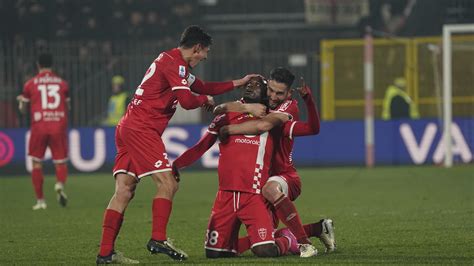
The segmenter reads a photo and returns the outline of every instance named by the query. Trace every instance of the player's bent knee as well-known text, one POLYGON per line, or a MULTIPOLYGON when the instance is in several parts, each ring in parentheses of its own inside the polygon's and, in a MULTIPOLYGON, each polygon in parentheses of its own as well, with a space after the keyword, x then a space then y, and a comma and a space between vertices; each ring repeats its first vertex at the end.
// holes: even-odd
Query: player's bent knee
POLYGON ((32 168, 35 169, 42 169, 42 163, 41 161, 37 161, 33 160, 32 163, 32 168))
POLYGON ((252 248, 252 251, 256 256, 261 257, 277 257, 279 254, 278 247, 274 244, 266 244, 262 245, 256 246, 252 248))
POLYGON ((236 254, 232 252, 218 251, 210 250, 206 249, 206 258, 214 259, 217 258, 222 258, 235 257, 236 255, 236 254))
POLYGON ((128 184, 120 183, 118 184, 117 185, 116 194, 119 199, 123 201, 129 201, 132 199, 133 199, 135 192, 136 184, 128 184))
POLYGON ((265 199, 266 199, 272 203, 273 203, 279 198, 280 198, 283 193, 282 191, 281 193, 280 185, 276 182, 269 182, 265 184, 262 190, 262 193, 265 199))

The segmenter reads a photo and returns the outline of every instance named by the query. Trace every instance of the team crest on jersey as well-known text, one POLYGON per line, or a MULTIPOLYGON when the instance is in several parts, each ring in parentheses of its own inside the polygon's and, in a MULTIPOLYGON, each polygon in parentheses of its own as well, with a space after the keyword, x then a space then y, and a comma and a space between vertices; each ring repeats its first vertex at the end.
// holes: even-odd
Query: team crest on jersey
POLYGON ((186 76, 186 70, 185 66, 181 65, 179 65, 179 75, 182 79, 183 78, 186 76))
POLYGON ((267 233, 267 229, 265 228, 259 228, 258 231, 259 237, 263 240, 267 239, 266 238, 267 233))
POLYGON ((186 79, 182 79, 181 83, 184 85, 187 85, 188 81, 187 83, 186 79))

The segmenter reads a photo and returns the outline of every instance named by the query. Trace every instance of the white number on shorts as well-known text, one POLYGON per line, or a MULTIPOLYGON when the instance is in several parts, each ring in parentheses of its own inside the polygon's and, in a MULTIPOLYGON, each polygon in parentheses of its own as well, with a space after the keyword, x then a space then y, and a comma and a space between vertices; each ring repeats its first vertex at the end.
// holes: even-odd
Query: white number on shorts
POLYGON ((206 232, 206 244, 212 245, 213 246, 217 244, 218 243, 218 239, 219 233, 216 231, 211 231, 210 233, 208 229, 206 232))
POLYGON ((60 86, 57 84, 50 84, 46 85, 42 84, 37 86, 38 89, 41 93, 41 101, 42 109, 54 109, 58 107, 60 103, 60 97, 59 92, 60 86), (53 97, 53 102, 49 102, 49 97, 53 97))
POLYGON ((167 153, 163 153, 163 155, 166 161, 166 167, 171 167, 171 165, 170 165, 167 153))

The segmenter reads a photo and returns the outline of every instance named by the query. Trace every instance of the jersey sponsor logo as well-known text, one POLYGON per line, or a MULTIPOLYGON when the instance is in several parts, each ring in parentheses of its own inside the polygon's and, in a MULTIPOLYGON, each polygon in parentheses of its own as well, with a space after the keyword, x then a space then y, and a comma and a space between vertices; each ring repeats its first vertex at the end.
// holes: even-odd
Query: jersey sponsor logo
POLYGON ((258 140, 253 139, 255 140, 248 139, 238 138, 233 141, 236 143, 243 144, 260 145, 260 141, 258 140))
POLYGON ((188 81, 187 83, 186 79, 182 79, 181 83, 184 85, 187 85, 188 81))
POLYGON ((160 160, 159 160, 153 165, 157 168, 160 168, 162 166, 163 162, 160 160))
POLYGON ((185 66, 181 65, 179 65, 179 77, 184 78, 186 75, 186 70, 185 66))
POLYGON ((259 228, 258 230, 258 234, 261 239, 264 240, 266 239, 267 233, 267 229, 265 228, 259 228))

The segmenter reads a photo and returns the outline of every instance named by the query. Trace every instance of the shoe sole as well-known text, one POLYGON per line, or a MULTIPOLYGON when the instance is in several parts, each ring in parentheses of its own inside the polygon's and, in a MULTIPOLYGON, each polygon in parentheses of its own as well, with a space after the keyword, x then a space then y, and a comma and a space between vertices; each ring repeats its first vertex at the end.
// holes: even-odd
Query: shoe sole
POLYGON ((334 252, 336 249, 336 243, 334 234, 334 230, 333 221, 329 219, 327 221, 323 222, 323 232, 324 238, 329 242, 332 244, 326 245, 326 241, 323 240, 323 237, 320 238, 321 243, 326 247, 326 248, 325 252, 328 253, 334 252))
POLYGON ((147 245, 147 249, 149 250, 151 254, 159 254, 157 253, 165 254, 172 258, 173 260, 182 261, 186 260, 187 258, 183 255, 175 251, 169 249, 147 245))

